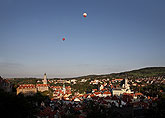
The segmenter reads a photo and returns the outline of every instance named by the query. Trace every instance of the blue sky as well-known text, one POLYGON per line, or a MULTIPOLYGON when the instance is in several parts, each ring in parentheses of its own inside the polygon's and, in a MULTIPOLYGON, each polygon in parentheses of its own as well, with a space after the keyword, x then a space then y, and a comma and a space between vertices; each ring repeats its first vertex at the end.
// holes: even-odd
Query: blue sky
POLYGON ((144 67, 157 66, 165 66, 165 8, 165 0, 1 0, 0 3, 0 75, 3 77, 42 77, 45 72, 47 73, 48 77, 72 77, 91 74, 102 74, 130 70, 144 67), (82 16, 83 12, 87 12, 88 15, 86 19, 82 16), (62 37, 67 40, 62 41, 62 37))

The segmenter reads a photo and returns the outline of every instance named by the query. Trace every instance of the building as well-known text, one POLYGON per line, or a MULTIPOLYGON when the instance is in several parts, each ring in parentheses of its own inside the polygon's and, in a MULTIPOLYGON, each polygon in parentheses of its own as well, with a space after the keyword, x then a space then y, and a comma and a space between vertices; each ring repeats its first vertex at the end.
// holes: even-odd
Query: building
POLYGON ((114 95, 118 95, 119 96, 124 93, 133 93, 130 89, 128 82, 128 79, 123 79, 122 83, 121 81, 121 86, 117 88, 112 89, 112 94, 114 95))
POLYGON ((42 79, 43 84, 47 84, 47 77, 45 72, 44 76, 43 81, 42 79))
POLYGON ((0 89, 2 89, 6 92, 11 92, 12 91, 12 87, 9 81, 5 79, 3 79, 0 75, 0 89))
POLYGON ((103 97, 111 96, 111 92, 107 91, 103 93, 103 97))
POLYGON ((21 93, 25 95, 32 95, 36 93, 37 93, 37 89, 35 85, 33 84, 24 84, 20 85, 17 89, 17 95, 21 93))
POLYGON ((44 75, 43 81, 42 79, 43 84, 37 84, 36 87, 38 91, 43 92, 44 91, 48 91, 49 89, 47 82, 48 84, 47 79, 46 72, 44 75))
POLYGON ((65 84, 63 84, 63 92, 65 95, 66 91, 65 84))
POLYGON ((46 91, 50 90, 49 89, 48 84, 37 84, 36 86, 37 90, 41 92, 46 91))
POLYGON ((104 86, 102 84, 99 89, 100 90, 104 89, 104 86))
POLYGON ((24 84, 20 85, 17 89, 17 95, 20 93, 22 93, 26 95, 32 95, 36 93, 38 92, 36 91, 45 92, 43 91, 48 91, 49 89, 49 84, 48 86, 47 81, 46 72, 44 75, 43 81, 42 79, 43 83, 44 84, 36 84, 38 85, 30 84, 24 84))

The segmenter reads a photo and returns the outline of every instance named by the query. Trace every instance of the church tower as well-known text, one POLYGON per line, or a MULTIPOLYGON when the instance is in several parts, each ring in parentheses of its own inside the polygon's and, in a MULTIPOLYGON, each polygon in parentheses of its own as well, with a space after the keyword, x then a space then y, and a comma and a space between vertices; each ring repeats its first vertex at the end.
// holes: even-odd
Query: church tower
POLYGON ((66 90, 64 82, 63 84, 63 89, 64 95, 66 92, 66 90))
POLYGON ((47 84, 47 77, 45 72, 43 80, 43 84, 47 84))
POLYGON ((128 88, 128 79, 126 77, 125 82, 125 88, 128 88))

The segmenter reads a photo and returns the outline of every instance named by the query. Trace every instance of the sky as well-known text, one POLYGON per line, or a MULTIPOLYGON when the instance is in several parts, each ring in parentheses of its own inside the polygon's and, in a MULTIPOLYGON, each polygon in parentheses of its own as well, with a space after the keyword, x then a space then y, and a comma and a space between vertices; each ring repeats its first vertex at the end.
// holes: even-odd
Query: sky
POLYGON ((93 74, 106 74, 116 72, 121 72, 146 67, 165 66, 165 1, 163 0, 0 0, 0 76, 5 78, 14 77, 42 77, 45 72, 48 77, 74 77, 93 74), (85 19, 82 15, 85 11, 88 15, 85 19), (67 40, 62 41, 62 37, 67 40))

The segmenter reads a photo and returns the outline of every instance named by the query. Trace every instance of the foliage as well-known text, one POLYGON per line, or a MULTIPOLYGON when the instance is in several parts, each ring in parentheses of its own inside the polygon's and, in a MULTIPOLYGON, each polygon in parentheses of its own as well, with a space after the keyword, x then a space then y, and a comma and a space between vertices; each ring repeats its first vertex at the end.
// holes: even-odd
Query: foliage
POLYGON ((98 87, 96 86, 90 85, 88 81, 83 83, 81 82, 79 82, 76 84, 71 85, 71 88, 75 90, 80 93, 89 92, 91 92, 92 89, 96 89, 98 87))
POLYGON ((36 78, 12 78, 14 79, 9 79, 10 82, 15 85, 24 84, 36 84, 36 83, 38 79, 36 78))
POLYGON ((34 112, 34 109, 32 109, 33 107, 27 100, 23 95, 16 96, 8 93, 3 92, 5 91, 0 90, 0 106, 1 116, 8 118, 11 117, 21 118, 26 117, 32 117, 34 112))
POLYGON ((47 99, 47 97, 42 95, 41 93, 37 93, 33 95, 35 96, 26 96, 26 97, 22 94, 16 95, 12 93, 7 93, 0 89, 0 106, 1 116, 5 117, 6 118, 33 118, 39 110, 38 104, 39 106, 43 100, 45 102, 47 99), (36 105, 37 103, 38 105, 36 105))

